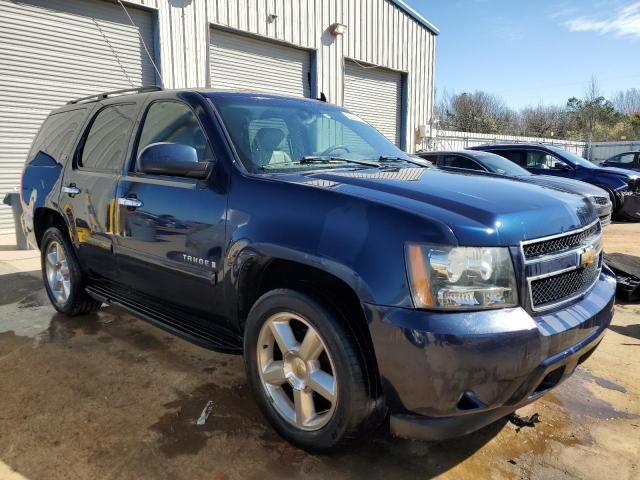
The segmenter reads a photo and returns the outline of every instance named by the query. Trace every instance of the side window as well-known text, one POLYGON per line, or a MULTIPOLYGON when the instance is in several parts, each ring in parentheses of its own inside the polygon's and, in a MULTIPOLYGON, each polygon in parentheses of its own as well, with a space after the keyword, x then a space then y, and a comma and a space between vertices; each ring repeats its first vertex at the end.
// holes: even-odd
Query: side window
POLYGON ((131 134, 137 109, 134 104, 120 104, 104 107, 94 118, 88 134, 85 140, 79 162, 80 168, 111 171, 115 172, 120 170, 128 146, 128 142, 131 134))
POLYGON ((625 154, 622 154, 614 158, 613 161, 618 163, 627 164, 632 164, 634 160, 635 156, 635 153, 629 153, 625 154))
POLYGON ((205 135, 195 115, 187 105, 176 101, 158 101, 151 104, 147 111, 138 143, 136 158, 137 159, 141 151, 149 145, 154 143, 163 142, 182 144, 191 146, 196 149, 199 161, 213 161, 213 155, 205 135))
POLYGON ((76 138, 80 128, 86 116, 86 108, 68 111, 50 115, 45 121, 39 131, 35 139, 31 148, 29 158, 32 159, 37 155, 44 154, 58 162, 63 161, 63 155, 67 153, 69 148, 76 138))
POLYGON ((527 160, 526 162, 527 152, 524 150, 491 150, 490 152, 501 156, 513 162, 522 167, 527 167, 527 160))
POLYGON ((483 170, 476 162, 465 157, 460 156, 456 155, 445 155, 443 161, 442 165, 446 167, 458 168, 462 169, 473 170, 483 170))
POLYGON ((542 151, 531 150, 527 152, 527 168, 550 169, 557 169, 559 164, 564 165, 563 161, 555 156, 542 151))

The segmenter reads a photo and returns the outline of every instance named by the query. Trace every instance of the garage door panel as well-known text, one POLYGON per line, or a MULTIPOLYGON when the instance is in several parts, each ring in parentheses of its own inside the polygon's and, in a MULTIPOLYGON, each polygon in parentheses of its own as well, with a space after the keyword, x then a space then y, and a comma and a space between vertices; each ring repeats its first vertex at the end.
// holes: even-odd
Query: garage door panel
POLYGON ((307 97, 310 93, 308 81, 308 74, 310 66, 309 55, 307 51, 216 29, 212 29, 211 33, 210 54, 210 70, 211 86, 216 89, 225 90, 242 90, 307 97))
MULTIPOLYGON (((144 49, 140 36, 144 39, 153 57, 153 21, 150 12, 131 7, 127 8, 134 22, 133 27, 121 6, 116 3, 98 0, 0 0, 0 116, 0 198, 17 187, 21 170, 33 138, 48 112, 71 99, 104 91, 155 84, 155 71, 144 49)), ((14 230, 10 209, 0 204, 0 233, 14 230)))
POLYGON ((378 67, 367 67, 359 65, 351 61, 346 61, 344 79, 344 106, 368 122, 399 147, 401 143, 402 85, 402 73, 396 72, 378 67))

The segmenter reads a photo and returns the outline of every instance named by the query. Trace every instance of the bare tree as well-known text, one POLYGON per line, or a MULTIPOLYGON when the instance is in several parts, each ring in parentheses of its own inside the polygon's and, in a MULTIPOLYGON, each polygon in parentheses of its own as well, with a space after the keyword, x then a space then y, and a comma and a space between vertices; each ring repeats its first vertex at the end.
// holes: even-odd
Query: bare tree
POLYGON ((468 132, 491 133, 503 133, 512 128, 516 123, 517 114, 507 107, 503 100, 496 96, 482 91, 449 95, 445 90, 437 105, 436 110, 442 128, 468 132))
POLYGON ((635 114, 640 114, 640 89, 632 88, 625 91, 618 92, 613 99, 613 103, 617 111, 625 115, 631 116, 635 114))
POLYGON ((555 106, 549 106, 539 105, 536 107, 530 107, 522 109, 520 113, 521 128, 522 134, 529 136, 566 138, 570 133, 572 126, 571 118, 566 109, 555 106))

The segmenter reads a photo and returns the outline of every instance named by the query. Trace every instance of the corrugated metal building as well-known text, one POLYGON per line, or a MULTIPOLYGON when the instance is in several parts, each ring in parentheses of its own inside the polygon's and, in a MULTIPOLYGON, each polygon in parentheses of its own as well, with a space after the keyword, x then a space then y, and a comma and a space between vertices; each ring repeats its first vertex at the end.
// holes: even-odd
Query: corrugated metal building
MULTIPOLYGON (((162 83, 165 88, 203 87, 261 91, 311 97, 324 94, 329 102, 345 106, 366 119, 398 145, 410 151, 423 147, 420 125, 430 125, 433 109, 435 40, 438 30, 401 0, 130 0, 0 0, 0 199, 15 188, 31 141, 46 114, 69 99, 101 91, 162 83)), ((0 233, 13 231, 10 208, 0 206, 0 233)))

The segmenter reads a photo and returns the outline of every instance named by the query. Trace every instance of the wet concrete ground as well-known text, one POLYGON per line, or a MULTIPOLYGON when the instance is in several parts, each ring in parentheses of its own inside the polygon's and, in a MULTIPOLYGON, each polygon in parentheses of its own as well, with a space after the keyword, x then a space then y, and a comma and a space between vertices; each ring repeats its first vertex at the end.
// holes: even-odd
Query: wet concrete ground
MULTIPOLYGON (((539 401, 517 412, 523 415, 539 414, 541 422, 532 427, 517 427, 503 420, 465 438, 436 443, 391 439, 383 430, 334 456, 313 456, 289 446, 264 422, 244 382, 241 358, 206 351, 157 329, 118 308, 108 307, 93 315, 70 319, 56 314, 47 301, 38 272, 11 272, 0 276, 0 479, 160 479, 367 478, 428 478, 439 476, 449 479, 508 478, 537 479, 640 479, 640 305, 618 305, 613 325, 599 348, 572 378, 539 401), (209 399, 215 404, 205 427, 194 424, 209 399)), ((640 255, 640 225, 622 224, 609 227, 606 233, 606 250, 640 255)))

